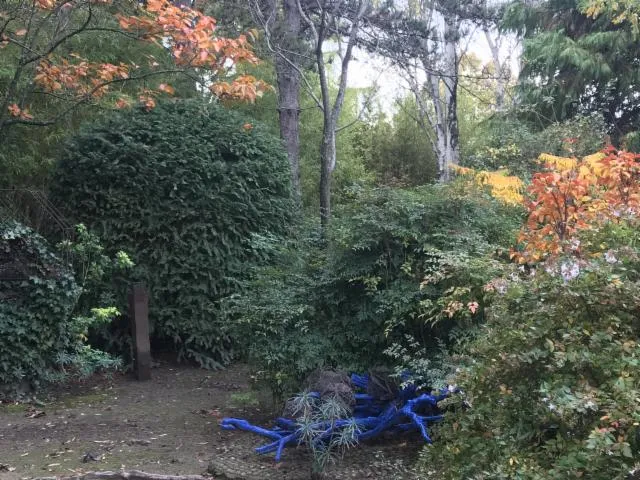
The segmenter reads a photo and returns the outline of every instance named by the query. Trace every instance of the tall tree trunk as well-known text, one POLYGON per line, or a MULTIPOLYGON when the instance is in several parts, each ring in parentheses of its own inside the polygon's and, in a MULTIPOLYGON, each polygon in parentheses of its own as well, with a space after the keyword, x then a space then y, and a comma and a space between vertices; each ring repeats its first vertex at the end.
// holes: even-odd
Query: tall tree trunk
POLYGON ((500 57, 500 32, 497 33, 498 36, 496 40, 492 37, 491 32, 488 26, 484 26, 484 33, 492 55, 492 60, 495 72, 495 109, 498 111, 503 111, 505 107, 506 88, 509 78, 509 74, 506 66, 500 57))
MULTIPOLYGON (((446 162, 447 140, 446 123, 444 109, 445 105, 441 97, 441 77, 428 72, 428 90, 432 100, 435 112, 433 121, 430 122, 434 131, 435 137, 435 151, 438 164, 439 177, 442 181, 446 162)), ((417 95, 421 94, 418 90, 417 95)))
POLYGON ((457 110, 458 66, 457 43, 459 35, 459 19, 454 15, 444 17, 443 21, 444 25, 440 41, 442 46, 440 61, 434 69, 432 54, 427 53, 421 58, 427 75, 427 90, 433 103, 434 109, 433 119, 429 120, 434 131, 436 155, 438 162, 440 181, 448 181, 451 177, 451 168, 459 163, 460 158, 459 143, 459 132, 457 110))
MULTIPOLYGON (((297 59, 292 57, 288 52, 282 52, 277 55, 275 64, 278 88, 278 104, 280 135, 284 142, 290 164, 292 185, 296 201, 301 204, 301 186, 299 156, 299 122, 300 110, 299 97, 301 82, 300 74, 296 63, 297 59)), ((291 50, 298 40, 301 29, 301 19, 296 0, 283 0, 281 25, 283 30, 283 39, 282 44, 291 50)))
POLYGON ((459 148, 459 132, 457 110, 458 66, 457 44, 459 35, 459 21, 454 14, 444 18, 444 32, 443 39, 444 43, 443 60, 444 71, 443 80, 444 87, 443 98, 444 121, 446 134, 446 147, 443 153, 442 163, 440 175, 441 180, 446 181, 450 180, 451 170, 452 167, 459 164, 460 155, 459 148))
POLYGON ((321 159, 320 186, 320 213, 321 225, 324 231, 329 222, 331 215, 331 177, 336 164, 336 132, 335 123, 328 119, 325 123, 323 129, 323 135, 320 154, 321 159))
POLYGON ((321 95, 320 99, 316 99, 316 103, 323 113, 323 133, 320 154, 321 173, 320 178, 320 214, 322 230, 325 233, 331 217, 331 176, 337 165, 336 140, 338 124, 344 103, 348 77, 348 70, 352 57, 362 20, 370 6, 370 0, 358 0, 354 14, 349 18, 350 22, 347 45, 343 51, 340 38, 338 41, 338 55, 341 61, 337 92, 332 102, 328 76, 323 49, 324 42, 332 35, 329 25, 337 25, 337 17, 340 7, 344 8, 348 4, 339 2, 331 6, 327 0, 316 3, 320 9, 317 26, 304 11, 301 0, 296 0, 300 14, 306 22, 312 33, 315 43, 315 60, 318 71, 321 95))

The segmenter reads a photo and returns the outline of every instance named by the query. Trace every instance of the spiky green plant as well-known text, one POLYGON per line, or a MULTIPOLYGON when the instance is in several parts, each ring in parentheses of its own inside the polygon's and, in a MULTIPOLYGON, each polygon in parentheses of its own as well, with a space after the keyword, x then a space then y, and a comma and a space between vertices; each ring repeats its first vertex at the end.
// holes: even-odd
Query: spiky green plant
POLYGON ((321 478, 328 464, 336 461, 343 456, 345 450, 354 446, 358 443, 357 437, 358 427, 355 420, 350 420, 351 412, 349 408, 339 397, 330 395, 325 398, 320 398, 316 393, 306 391, 293 397, 289 402, 289 406, 301 432, 300 443, 306 446, 312 454, 311 474, 312 478, 321 478), (338 420, 347 420, 345 424, 338 426, 338 420))

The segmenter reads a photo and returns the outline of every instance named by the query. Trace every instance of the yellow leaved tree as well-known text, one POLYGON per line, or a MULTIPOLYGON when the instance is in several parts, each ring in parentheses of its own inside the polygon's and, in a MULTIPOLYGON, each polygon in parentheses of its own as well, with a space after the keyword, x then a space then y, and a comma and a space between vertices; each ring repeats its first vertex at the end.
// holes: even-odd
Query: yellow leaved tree
POLYGON ((484 186, 488 187, 493 197, 508 204, 515 205, 522 204, 523 199, 524 182, 516 176, 509 175, 509 173, 506 169, 494 171, 476 170, 463 167, 454 167, 454 172, 460 176, 467 178, 479 186, 484 186))

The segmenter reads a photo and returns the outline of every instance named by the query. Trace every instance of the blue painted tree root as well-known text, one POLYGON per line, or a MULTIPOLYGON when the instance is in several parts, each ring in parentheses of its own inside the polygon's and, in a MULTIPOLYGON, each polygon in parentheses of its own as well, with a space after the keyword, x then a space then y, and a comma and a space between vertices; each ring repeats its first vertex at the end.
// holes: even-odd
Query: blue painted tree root
MULTIPOLYGON (((346 426, 355 426, 357 441, 368 440, 376 437, 385 432, 397 433, 411 431, 418 431, 427 443, 433 443, 426 428, 429 424, 442 420, 443 416, 438 409, 438 403, 457 390, 450 389, 438 395, 423 394, 417 395, 415 388, 409 387, 401 390, 397 399, 384 403, 367 394, 356 394, 353 418, 323 422, 313 425, 314 430, 325 432, 319 437, 327 439, 346 426)), ((263 454, 275 452, 275 462, 280 461, 283 450, 286 446, 301 444, 302 430, 294 420, 283 418, 277 418, 272 429, 263 428, 252 424, 243 419, 231 418, 223 418, 220 425, 223 430, 242 430, 256 433, 273 441, 256 449, 256 453, 263 454)), ((366 389, 369 377, 352 374, 351 383, 357 388, 366 389)))

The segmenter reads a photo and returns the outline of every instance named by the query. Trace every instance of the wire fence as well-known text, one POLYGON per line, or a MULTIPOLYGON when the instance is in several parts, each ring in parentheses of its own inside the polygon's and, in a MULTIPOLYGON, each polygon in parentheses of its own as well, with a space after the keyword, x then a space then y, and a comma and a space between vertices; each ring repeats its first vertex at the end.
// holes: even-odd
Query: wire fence
MULTIPOLYGON (((32 229, 54 245, 62 241, 73 240, 75 231, 73 226, 48 199, 42 191, 33 189, 0 189, 0 222, 11 221, 16 221, 32 229)), ((9 255, 4 255, 0 251, 0 281, 14 281, 25 280, 24 276, 28 268, 21 259, 13 258, 9 255)), ((71 260, 67 252, 60 252, 63 261, 68 264, 71 260)))

